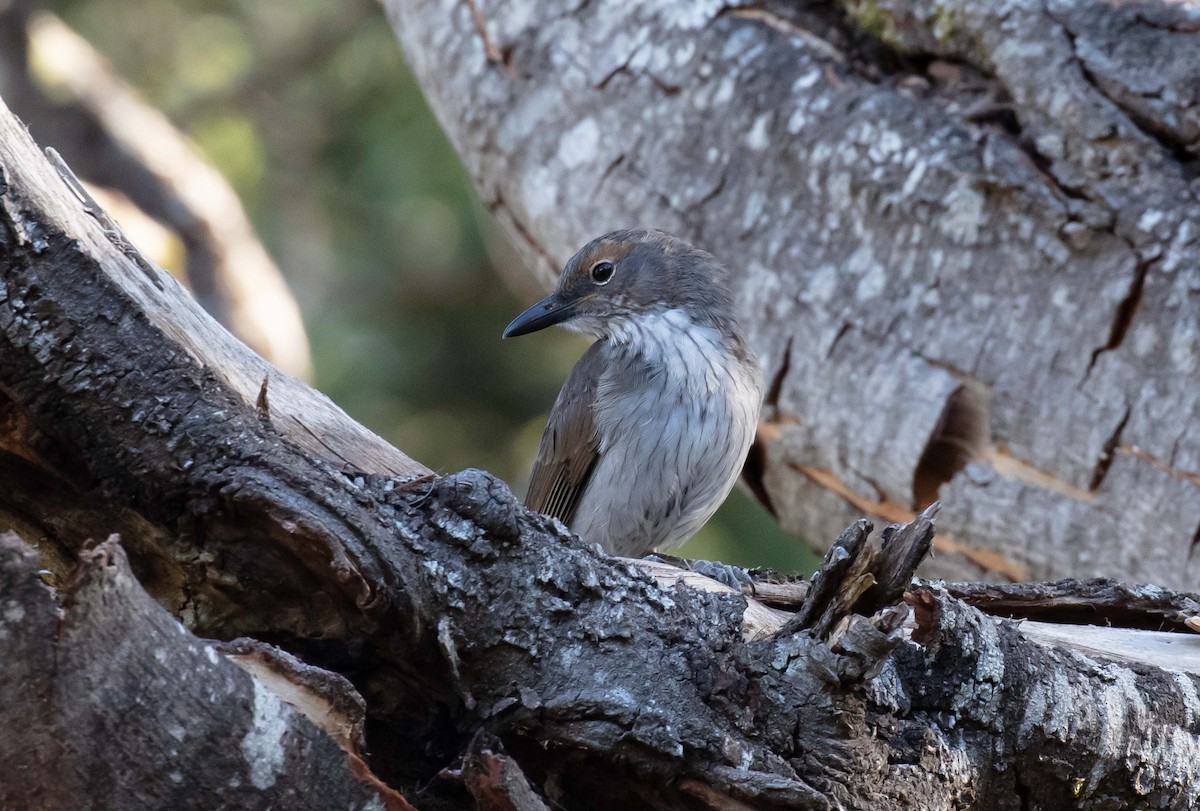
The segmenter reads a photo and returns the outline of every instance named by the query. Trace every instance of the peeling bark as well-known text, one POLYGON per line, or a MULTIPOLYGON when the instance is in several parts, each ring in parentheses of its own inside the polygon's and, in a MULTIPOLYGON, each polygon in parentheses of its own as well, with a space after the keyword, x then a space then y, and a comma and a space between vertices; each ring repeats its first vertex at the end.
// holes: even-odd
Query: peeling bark
POLYGON ((114 540, 79 555, 81 561, 68 587, 57 594, 38 579, 39 558, 15 534, 0 534, 0 637, 5 653, 0 689, 0 757, 6 768, 0 783, 0 806, 13 809, 122 808, 201 809, 251 807, 312 808, 311 798, 320 798, 321 808, 412 809, 401 796, 350 763, 354 758, 263 683, 239 669, 202 640, 192 636, 142 591, 114 540))
POLYGON ((1194 5, 1167 3, 876 0, 833 3, 742 2, 598 4, 551 0, 461 3, 386 0, 385 5, 427 96, 485 200, 545 281, 578 244, 607 229, 635 224, 663 227, 698 243, 733 266, 742 319, 773 381, 749 485, 786 526, 820 543, 865 511, 889 521, 906 520, 936 498, 946 505, 928 574, 1012 579, 1103 576, 1188 587, 1200 572, 1193 546, 1200 521, 1200 203, 1197 199, 1200 108, 1195 80, 1200 18, 1194 5), (505 54, 505 70, 486 59, 488 48, 505 54))

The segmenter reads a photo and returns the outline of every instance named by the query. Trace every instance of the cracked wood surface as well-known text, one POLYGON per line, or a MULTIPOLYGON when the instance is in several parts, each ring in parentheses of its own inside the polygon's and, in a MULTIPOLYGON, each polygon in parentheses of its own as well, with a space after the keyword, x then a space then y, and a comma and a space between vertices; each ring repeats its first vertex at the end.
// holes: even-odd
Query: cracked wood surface
MULTIPOLYGON (((0 107, 0 391, 4 392, 0 470, 19 495, 0 489, 0 520, 11 512, 34 529, 39 554, 114 580, 76 639, 53 631, 73 628, 89 590, 47 568, 69 596, 64 625, 25 550, 0 565, 0 710, 20 717, 0 726, 1 745, 46 751, 66 778, 49 791, 120 783, 151 769, 138 785, 166 791, 198 761, 157 735, 170 712, 138 707, 139 687, 176 680, 184 698, 210 675, 253 688, 255 700, 229 701, 229 731, 251 745, 214 752, 213 780, 250 769, 251 786, 303 758, 289 745, 328 755, 302 777, 342 781, 348 765, 362 791, 381 790, 320 727, 357 752, 360 707, 365 706, 364 742, 370 770, 424 809, 487 807, 600 809, 791 808, 1060 808, 1075 802, 1196 807, 1195 756, 1200 749, 1200 706, 1195 673, 1124 662, 1025 637, 1018 623, 990 618, 936 586, 914 588, 898 599, 932 532, 927 520, 883 532, 877 545, 859 522, 840 537, 790 630, 747 640, 743 597, 659 584, 644 572, 578 543, 556 522, 525 510, 502 482, 478 470, 430 480, 372 472, 383 454, 363 452, 357 465, 328 450, 362 435, 356 425, 328 421, 310 441, 270 403, 237 383, 258 376, 262 362, 235 343, 206 346, 211 329, 167 280, 160 289, 86 218, 19 125, 0 107), (9 656, 12 644, 34 638, 79 650, 123 677, 89 680, 47 705, 18 692, 54 690, 40 675, 69 673, 52 645, 9 656), (186 631, 221 639, 248 636, 280 646, 300 661, 242 642, 223 648, 258 678, 235 672, 186 631), (111 545, 82 554, 88 521, 132 534, 128 572, 111 545), (71 720, 99 721, 92 751, 56 748, 71 720), (134 746, 144 732, 154 752, 142 762, 97 758, 109 743, 134 746), (146 644, 166 636, 185 650, 179 667, 162 667, 146 644), (257 685, 278 690, 315 719, 310 724, 271 698, 260 719, 257 685), (126 704, 137 731, 104 726, 126 704), (132 605, 154 628, 144 634, 120 612, 132 605), (149 603, 129 572, 182 624, 149 603)), ((5 769, 0 790, 17 807, 76 808, 79 802, 26 802, 19 770, 5 769)), ((325 789, 281 797, 273 807, 311 807, 325 789)), ((92 793, 92 807, 128 807, 123 794, 92 793)), ((217 795, 204 807, 246 807, 245 794, 217 795)))
POLYGON ((269 807, 309 807, 402 811, 413 807, 373 777, 358 757, 339 746, 258 678, 253 677, 216 652, 211 645, 187 632, 142 590, 114 538, 83 554, 67 588, 57 593, 38 579, 39 556, 14 533, 0 533, 0 645, 5 653, 0 685, 0 758, 6 766, 0 781, 0 806, 6 809, 145 808, 199 809, 269 807))
POLYGON ((611 228, 644 225, 667 228, 710 250, 735 269, 740 312, 772 385, 751 486, 787 527, 815 540, 830 537, 872 503, 890 520, 911 515, 937 497, 945 503, 930 574, 1043 578, 1096 575, 1185 586, 1200 572, 1200 250, 1200 103, 1196 82, 1200 11, 1194 4, 947 0, 847 0, 835 3, 506 0, 499 2, 384 0, 410 63, 487 204, 547 284, 558 264, 588 238, 611 228))

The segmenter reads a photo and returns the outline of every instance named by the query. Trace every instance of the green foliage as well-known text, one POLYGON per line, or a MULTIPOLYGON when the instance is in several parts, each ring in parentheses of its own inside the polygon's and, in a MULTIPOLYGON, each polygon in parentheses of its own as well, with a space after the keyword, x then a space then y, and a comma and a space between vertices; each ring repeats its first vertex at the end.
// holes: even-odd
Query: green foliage
MULTIPOLYGON (((499 332, 535 295, 530 289, 520 299, 504 287, 486 249, 496 239, 464 172, 404 65, 394 34, 373 0, 56 0, 51 7, 113 62, 119 72, 190 135, 233 185, 302 304, 314 351, 316 384, 353 415, 416 458, 443 472, 475 466, 489 469, 522 490, 550 404, 585 344, 561 332, 502 342, 499 332)), ((684 553, 748 564, 773 564, 785 569, 811 569, 812 558, 802 543, 781 533, 767 514, 739 493, 684 553)))

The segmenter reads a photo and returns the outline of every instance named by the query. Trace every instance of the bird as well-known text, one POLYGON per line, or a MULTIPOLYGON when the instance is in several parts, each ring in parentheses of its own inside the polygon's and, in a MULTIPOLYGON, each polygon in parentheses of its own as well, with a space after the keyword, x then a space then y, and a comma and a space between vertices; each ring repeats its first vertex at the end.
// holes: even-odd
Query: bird
POLYGON ((736 319, 728 271, 715 257, 666 232, 645 228, 610 232, 589 242, 564 265, 555 290, 516 317, 502 333, 506 339, 557 325, 596 338, 567 377, 549 416, 524 499, 528 508, 558 519, 586 543, 596 543, 611 554, 634 558, 682 544, 712 517, 738 479, 755 434, 764 391, 763 372, 736 319))

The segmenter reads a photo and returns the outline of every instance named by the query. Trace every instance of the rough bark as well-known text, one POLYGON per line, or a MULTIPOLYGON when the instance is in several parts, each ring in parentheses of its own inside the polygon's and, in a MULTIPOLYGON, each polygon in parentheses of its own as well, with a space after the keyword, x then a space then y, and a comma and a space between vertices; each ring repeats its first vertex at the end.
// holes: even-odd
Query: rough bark
POLYGON ((57 594, 38 579, 39 558, 15 534, 0 534, 0 634, 6 657, 0 681, 6 733, 0 735, 0 759, 5 763, 5 777, 0 780, 0 806, 7 809, 312 807, 354 809, 412 809, 402 798, 372 777, 358 757, 345 749, 267 687, 187 632, 140 588, 114 539, 80 555, 81 563, 67 588, 57 594))
POLYGON ((661 226, 698 243, 733 266, 741 315, 773 384, 748 477, 752 488, 786 526, 819 543, 862 513, 902 521, 938 497, 946 504, 928 573, 1017 579, 1099 575, 1188 587, 1200 572, 1200 387, 1200 216, 1198 168, 1200 11, 1189 3, 936 0, 591 3, 568 0, 384 0, 410 63, 487 204, 544 280, 585 240, 612 227, 661 226))
MULTIPOLYGON (((139 671, 177 682, 181 697, 213 677, 257 702, 226 708, 228 738, 321 760, 297 779, 329 781, 338 791, 386 794, 355 761, 358 700, 334 673, 349 677, 366 708, 365 747, 370 770, 420 808, 541 808, 949 808, 1198 807, 1195 759, 1200 750, 1200 677, 1183 655, 1129 665, 1108 655, 1029 637, 1019 623, 991 618, 936 586, 905 587, 933 532, 928 515, 869 542, 865 521, 842 533, 794 617, 759 635, 748 634, 745 598, 654 579, 639 567, 584 547, 554 520, 525 511, 503 483, 478 470, 435 479, 299 384, 276 375, 261 394, 262 362, 222 332, 169 278, 156 283, 85 214, 18 123, 0 107, 0 389, 6 398, 0 465, 9 481, 45 484, 47 502, 31 484, 0 498, 0 520, 24 521, 46 558, 81 566, 82 576, 45 572, 67 595, 64 626, 25 552, 8 543, 0 588, 0 738, 5 749, 58 745, 73 718, 106 744, 128 746, 129 758, 113 760, 70 749, 53 753, 67 791, 134 780, 144 765, 144 790, 166 791, 176 772, 190 780, 222 780, 278 761, 235 751, 208 753, 221 767, 199 775, 172 737, 169 708, 109 721, 109 705, 139 696, 125 677, 139 671), (112 544, 81 554, 88 520, 97 538, 121 521, 130 532, 131 569, 149 594, 180 621, 176 651, 196 665, 167 670, 150 663, 172 624, 135 589, 112 544), (68 689, 57 702, 30 701, 97 667, 121 676, 68 689), (238 676, 189 634, 242 641, 220 649, 254 676, 238 676), (259 689, 285 695, 313 721, 303 721, 259 689), (93 593, 110 614, 74 614, 93 593)), ((29 795, 16 769, 0 771, 0 792, 16 807, 73 808, 72 796, 29 795)), ((279 796, 276 807, 311 807, 317 794, 279 796)), ((243 795, 213 794, 210 807, 242 807, 243 795)), ((1187 612, 1186 597, 1166 594, 1159 603, 1187 612)), ((99 791, 92 807, 123 807, 120 802, 99 791)))

